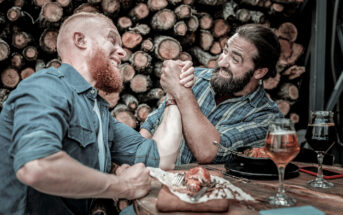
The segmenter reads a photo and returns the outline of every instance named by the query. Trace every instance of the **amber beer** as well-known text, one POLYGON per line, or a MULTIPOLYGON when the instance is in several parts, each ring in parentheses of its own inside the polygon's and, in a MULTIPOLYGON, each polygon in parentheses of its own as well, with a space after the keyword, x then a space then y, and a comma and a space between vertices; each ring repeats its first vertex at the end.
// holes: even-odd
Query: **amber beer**
POLYGON ((274 162, 277 166, 286 166, 289 162, 295 158, 298 153, 299 153, 300 149, 295 131, 277 131, 269 133, 268 132, 265 142, 266 142, 265 147, 265 151, 267 154, 274 162))

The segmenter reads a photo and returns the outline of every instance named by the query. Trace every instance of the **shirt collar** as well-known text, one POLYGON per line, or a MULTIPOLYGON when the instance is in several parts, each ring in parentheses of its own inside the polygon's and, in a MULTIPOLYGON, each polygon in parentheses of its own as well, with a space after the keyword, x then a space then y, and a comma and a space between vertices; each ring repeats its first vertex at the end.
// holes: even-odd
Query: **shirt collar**
POLYGON ((62 63, 58 70, 61 71, 63 75, 67 80, 74 88, 77 93, 83 93, 93 87, 83 78, 79 72, 70 65, 65 63, 62 63))

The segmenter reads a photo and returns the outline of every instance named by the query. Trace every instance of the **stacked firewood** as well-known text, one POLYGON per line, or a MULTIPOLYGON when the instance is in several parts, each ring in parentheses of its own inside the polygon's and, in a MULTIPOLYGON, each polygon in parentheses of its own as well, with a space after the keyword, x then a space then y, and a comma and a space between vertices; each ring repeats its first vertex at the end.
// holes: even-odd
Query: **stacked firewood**
POLYGON ((264 81, 264 86, 271 98, 277 102, 282 113, 297 121, 299 116, 294 112, 290 113, 291 107, 297 100, 299 96, 298 91, 301 75, 306 69, 302 66, 297 64, 304 50, 302 45, 296 42, 297 36, 297 29, 294 24, 288 21, 302 2, 302 0, 155 0, 55 0, 34 0, 30 1, 20 0, 0 0, 0 70, 1 74, 0 95, 0 110, 9 93, 17 86, 19 82, 40 69, 52 66, 58 67, 61 63, 56 51, 56 41, 59 26, 69 16, 75 13, 83 11, 103 13, 112 19, 121 34, 123 46, 127 54, 120 68, 123 76, 124 88, 120 95, 99 93, 111 103, 112 116, 134 128, 138 129, 140 123, 144 122, 148 114, 160 104, 165 94, 159 83, 162 61, 170 59, 192 60, 195 66, 199 66, 213 68, 216 60, 222 51, 224 44, 238 26, 248 23, 259 23, 272 28, 279 37, 282 49, 282 54, 277 67, 278 73, 276 77, 264 81))

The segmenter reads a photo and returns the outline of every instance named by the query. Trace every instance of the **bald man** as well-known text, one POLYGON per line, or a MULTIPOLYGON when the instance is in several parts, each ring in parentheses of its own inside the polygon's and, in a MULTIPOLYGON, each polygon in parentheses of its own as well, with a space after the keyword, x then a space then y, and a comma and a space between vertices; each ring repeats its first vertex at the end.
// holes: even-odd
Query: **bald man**
MULTIPOLYGON (((122 82, 118 67, 125 53, 121 46, 121 41, 118 31, 110 19, 103 15, 92 13, 78 13, 68 18, 61 26, 57 41, 57 49, 63 63, 58 69, 52 67, 38 72, 21 82, 4 104, 0 117, 0 152, 2 156, 0 163, 0 214, 33 215, 55 215, 89 214, 93 198, 103 198, 116 199, 121 198, 132 199, 144 196, 150 188, 149 172, 144 166, 151 166, 169 169, 174 167, 181 136, 181 123, 180 114, 176 106, 172 106, 167 109, 162 124, 158 129, 152 139, 145 139, 136 131, 112 118, 108 110, 108 103, 98 95, 97 89, 110 93, 119 93, 122 87, 122 82), (109 174, 112 161, 120 165, 115 175, 109 174)), ((184 72, 179 84, 185 86, 192 85, 194 71, 190 63, 179 63, 184 72)))

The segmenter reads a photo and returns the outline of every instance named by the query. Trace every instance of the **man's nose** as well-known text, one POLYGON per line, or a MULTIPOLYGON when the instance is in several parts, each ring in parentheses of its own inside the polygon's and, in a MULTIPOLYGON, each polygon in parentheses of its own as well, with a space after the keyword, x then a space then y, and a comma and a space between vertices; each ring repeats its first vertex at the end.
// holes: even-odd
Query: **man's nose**
POLYGON ((121 47, 119 47, 117 51, 117 53, 120 59, 124 58, 127 54, 125 50, 121 47))
POLYGON ((229 62, 228 55, 223 54, 222 53, 219 57, 217 62, 219 67, 229 67, 229 62))

